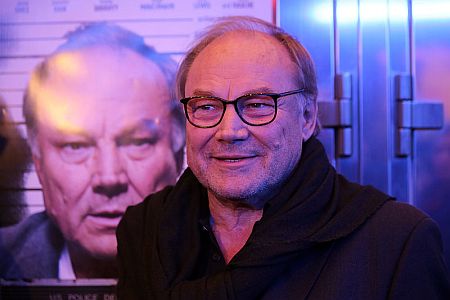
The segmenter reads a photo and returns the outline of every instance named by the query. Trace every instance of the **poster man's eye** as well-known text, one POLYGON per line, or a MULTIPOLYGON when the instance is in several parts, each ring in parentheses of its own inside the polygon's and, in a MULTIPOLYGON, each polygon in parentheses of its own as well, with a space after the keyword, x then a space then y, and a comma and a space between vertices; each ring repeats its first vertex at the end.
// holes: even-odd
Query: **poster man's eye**
POLYGON ((65 143, 61 145, 61 149, 60 152, 61 156, 65 162, 70 163, 79 163, 83 162, 89 157, 93 150, 93 147, 87 143, 79 142, 68 142, 70 143, 65 143))

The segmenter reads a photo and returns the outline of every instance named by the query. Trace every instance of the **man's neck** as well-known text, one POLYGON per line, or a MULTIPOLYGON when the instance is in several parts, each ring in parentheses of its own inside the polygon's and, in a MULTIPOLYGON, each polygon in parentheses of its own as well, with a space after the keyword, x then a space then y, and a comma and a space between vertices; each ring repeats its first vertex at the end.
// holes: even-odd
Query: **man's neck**
POLYGON ((262 209, 255 209, 250 207, 237 205, 231 201, 223 200, 219 200, 212 194, 208 192, 209 206, 211 217, 211 225, 215 236, 227 264, 235 256, 246 243, 253 229, 254 224, 261 219, 263 211, 262 209))
POLYGON ((116 262, 114 257, 110 259, 99 259, 95 258, 88 254, 84 251, 79 251, 78 247, 75 247, 69 244, 68 246, 69 250, 70 257, 72 265, 76 278, 118 278, 116 262))

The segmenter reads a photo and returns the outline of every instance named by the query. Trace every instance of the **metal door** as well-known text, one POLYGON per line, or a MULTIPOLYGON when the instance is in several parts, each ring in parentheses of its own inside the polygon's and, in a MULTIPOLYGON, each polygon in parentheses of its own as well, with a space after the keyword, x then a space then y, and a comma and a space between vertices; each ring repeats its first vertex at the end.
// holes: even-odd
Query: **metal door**
POLYGON ((279 0, 278 5, 280 27, 299 38, 310 52, 316 64, 318 78, 321 121, 324 127, 319 137, 325 145, 330 159, 338 171, 350 179, 365 184, 371 184, 402 201, 408 202, 426 210, 440 223, 447 249, 450 248, 450 173, 450 128, 443 130, 443 101, 447 107, 444 118, 449 125, 450 84, 450 0, 444 0, 296 0, 279 0))
POLYGON ((358 115, 360 108, 357 100, 359 91, 358 82, 359 73, 358 50, 359 41, 358 26, 358 0, 350 0, 335 2, 331 0, 322 0, 286 1, 282 0, 278 2, 279 22, 281 27, 298 38, 311 54, 315 63, 318 78, 320 109, 319 107, 319 117, 323 126, 319 138, 324 144, 331 161, 341 173, 345 174, 350 180, 361 181, 360 155, 360 147, 358 143, 360 130, 359 126, 358 115), (348 14, 352 18, 347 18, 348 14))
POLYGON ((411 11, 413 17, 411 26, 412 30, 412 50, 414 54, 413 67, 413 76, 414 98, 427 103, 439 101, 444 104, 444 127, 437 131, 417 131, 415 135, 413 157, 413 204, 430 214, 440 227, 444 243, 444 252, 448 266, 450 262, 450 0, 442 0, 427 1, 412 0, 411 11))

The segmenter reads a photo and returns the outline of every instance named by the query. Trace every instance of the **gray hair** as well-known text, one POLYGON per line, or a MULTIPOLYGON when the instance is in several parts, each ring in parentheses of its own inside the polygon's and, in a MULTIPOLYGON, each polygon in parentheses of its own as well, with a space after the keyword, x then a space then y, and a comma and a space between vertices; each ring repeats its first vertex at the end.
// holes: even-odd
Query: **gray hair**
MULTIPOLYGON (((242 31, 259 32, 264 33, 276 39, 288 51, 290 58, 298 68, 296 81, 299 88, 305 88, 302 99, 302 104, 305 118, 309 119, 311 116, 311 111, 317 110, 317 96, 318 92, 314 64, 310 55, 303 45, 292 36, 283 31, 282 29, 270 23, 253 17, 243 16, 232 16, 221 18, 214 24, 206 29, 200 36, 199 40, 193 45, 184 58, 179 68, 176 80, 178 98, 185 98, 185 87, 188 74, 191 67, 194 61, 202 50, 203 50, 216 39, 230 32, 242 31)), ((320 125, 317 119, 314 135, 318 134, 320 130, 320 125)))
MULTIPOLYGON (((51 66, 51 59, 62 53, 82 50, 94 47, 101 46, 119 50, 122 49, 128 49, 151 61, 157 65, 167 80, 170 96, 169 102, 174 129, 172 131, 172 135, 183 135, 182 139, 184 142, 184 130, 185 120, 184 115, 175 95, 175 75, 177 67, 177 63, 167 54, 158 53, 153 47, 147 45, 142 37, 115 24, 104 22, 84 24, 66 35, 67 40, 42 62, 36 66, 32 73, 32 78, 36 78, 39 82, 43 82, 48 78, 51 66)), ((31 143, 37 132, 35 109, 32 99, 32 86, 30 81, 27 86, 24 96, 23 103, 23 112, 30 142, 31 143)), ((178 152, 174 153, 177 158, 177 163, 181 169, 183 158, 183 147, 173 150, 178 152)), ((177 137, 172 136, 172 144, 176 144, 177 137)))

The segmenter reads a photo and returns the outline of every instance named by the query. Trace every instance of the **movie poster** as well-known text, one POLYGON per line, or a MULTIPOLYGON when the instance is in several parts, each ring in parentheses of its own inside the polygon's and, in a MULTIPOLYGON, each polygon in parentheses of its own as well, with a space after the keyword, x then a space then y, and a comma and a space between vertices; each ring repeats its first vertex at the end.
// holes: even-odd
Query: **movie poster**
POLYGON ((186 50, 200 32, 218 17, 232 15, 250 15, 275 23, 275 1, 235 0, 134 0, 91 0, 87 1, 61 0, 42 1, 34 0, 2 0, 0 10, 0 278, 17 280, 51 278, 61 280, 80 280, 98 278, 112 279, 109 285, 113 286, 116 270, 114 259, 116 252, 115 229, 127 206, 139 203, 146 196, 174 182, 185 167, 183 117, 180 113, 174 90, 175 73, 179 62, 186 50))

